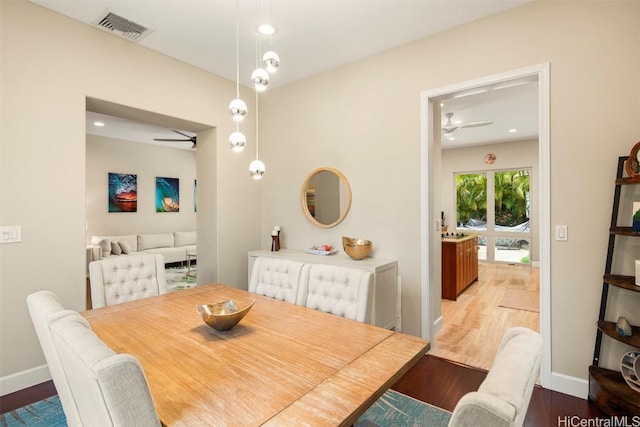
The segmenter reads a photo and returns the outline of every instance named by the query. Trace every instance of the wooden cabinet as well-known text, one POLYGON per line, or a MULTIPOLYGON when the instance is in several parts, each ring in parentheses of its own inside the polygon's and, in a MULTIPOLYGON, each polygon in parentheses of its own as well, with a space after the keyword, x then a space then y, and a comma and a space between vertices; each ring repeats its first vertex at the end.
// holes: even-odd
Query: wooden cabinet
MULTIPOLYGON (((619 218, 628 218, 631 212, 627 212, 627 216, 619 212, 622 189, 640 185, 640 177, 631 178, 623 176, 624 167, 627 156, 619 158, 616 178, 607 256, 605 266, 593 361, 589 369, 589 400, 593 402, 609 415, 621 415, 640 414, 640 395, 627 384, 619 370, 619 364, 617 369, 609 369, 599 366, 601 352, 605 346, 611 347, 615 341, 623 343, 635 349, 640 349, 640 326, 632 326, 632 335, 628 337, 619 335, 616 329, 616 323, 620 313, 615 313, 612 306, 608 307, 607 302, 610 295, 615 299, 628 298, 633 298, 639 301, 640 287, 635 284, 635 276, 629 275, 614 274, 613 267, 616 256, 623 256, 623 249, 633 249, 634 245, 625 245, 629 239, 640 239, 640 232, 633 231, 633 227, 619 226, 619 218), (616 255, 616 246, 620 247, 616 255)), ((633 258, 640 259, 640 253, 634 253, 633 258)))
POLYGON ((442 238, 442 298, 457 301, 457 296, 461 293, 478 278, 478 241, 477 236, 465 236, 458 238, 442 238))
POLYGON ((361 260, 354 260, 343 254, 337 254, 325 256, 309 254, 302 250, 288 249, 282 249, 275 252, 267 250, 256 250, 248 252, 248 276, 250 280, 254 262, 257 257, 266 257, 288 259, 308 264, 327 264, 362 269, 374 274, 374 286, 371 319, 371 324, 388 329, 400 330, 400 296, 398 290, 398 266, 396 260, 381 259, 368 257, 361 260))

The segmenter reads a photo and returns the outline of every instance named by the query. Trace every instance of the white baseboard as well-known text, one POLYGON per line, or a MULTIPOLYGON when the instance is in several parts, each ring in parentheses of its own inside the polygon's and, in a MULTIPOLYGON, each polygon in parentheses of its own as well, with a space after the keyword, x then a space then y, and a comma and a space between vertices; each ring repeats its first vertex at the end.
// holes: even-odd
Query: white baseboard
POLYGON ((433 331, 433 335, 430 339, 432 346, 434 345, 435 341, 435 335, 442 330, 443 326, 443 317, 441 314, 434 322, 432 330, 433 331))
POLYGON ((0 397, 41 383, 51 380, 51 376, 48 368, 46 364, 40 366, 13 374, 2 377, 0 377, 0 397))
POLYGON ((588 380, 573 377, 555 372, 551 372, 551 390, 573 396, 578 398, 587 399, 588 397, 588 387, 589 389, 588 380))

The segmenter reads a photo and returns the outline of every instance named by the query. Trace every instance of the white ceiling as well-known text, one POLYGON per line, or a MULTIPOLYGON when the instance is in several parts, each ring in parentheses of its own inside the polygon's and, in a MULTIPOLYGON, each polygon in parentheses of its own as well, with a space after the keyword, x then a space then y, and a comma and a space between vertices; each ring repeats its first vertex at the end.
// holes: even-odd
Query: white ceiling
MULTIPOLYGON (((148 35, 138 41, 133 42, 235 81, 236 77, 236 22, 239 26, 240 82, 249 86, 251 73, 256 63, 256 28, 259 23, 270 21, 277 29, 274 35, 261 41, 261 52, 271 48, 279 54, 281 61, 280 69, 272 77, 270 87, 277 87, 409 42, 521 5, 531 0, 241 0, 235 2, 230 0, 29 0, 35 3, 90 25, 107 10, 150 29, 148 35)), ((456 140, 460 143, 465 135, 486 133, 499 128, 498 116, 502 117, 506 112, 523 111, 514 93, 502 107, 494 94, 487 102, 492 108, 473 116, 471 107, 458 105, 456 100, 451 101, 450 108, 456 108, 455 117, 465 122, 487 120, 494 120, 494 125, 457 131, 456 140)), ((164 137, 174 133, 165 129, 164 137)))

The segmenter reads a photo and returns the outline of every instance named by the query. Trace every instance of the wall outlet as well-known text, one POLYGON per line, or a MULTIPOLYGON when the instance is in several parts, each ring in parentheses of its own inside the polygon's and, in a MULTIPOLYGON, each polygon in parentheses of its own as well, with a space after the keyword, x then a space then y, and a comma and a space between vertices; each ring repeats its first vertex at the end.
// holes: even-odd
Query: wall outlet
POLYGON ((21 226, 0 226, 0 244, 13 243, 17 243, 22 241, 22 237, 21 226))

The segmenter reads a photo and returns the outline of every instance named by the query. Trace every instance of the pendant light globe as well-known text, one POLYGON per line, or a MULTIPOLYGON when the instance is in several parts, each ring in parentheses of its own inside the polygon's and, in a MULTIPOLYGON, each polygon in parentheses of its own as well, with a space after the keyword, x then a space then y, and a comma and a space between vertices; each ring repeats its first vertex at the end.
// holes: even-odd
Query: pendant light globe
POLYGON ((277 53, 273 51, 267 51, 263 56, 263 62, 267 71, 272 74, 276 72, 278 68, 280 63, 280 59, 277 53))
POLYGON ((257 159, 253 161, 252 161, 249 166, 249 173, 251 177, 255 180, 260 180, 264 174, 265 172, 265 166, 263 162, 257 159))
POLYGON ((242 100, 238 98, 232 100, 229 106, 229 112, 233 120, 237 122, 243 121, 247 113, 248 109, 246 103, 242 100))
POLYGON ((255 89, 260 92, 265 91, 269 83, 269 75, 266 70, 261 68, 257 68, 257 69, 253 71, 251 78, 254 84, 255 89))
POLYGON ((246 144, 246 137, 241 132, 237 131, 231 134, 229 138, 229 143, 230 147, 233 152, 242 152, 246 144))

